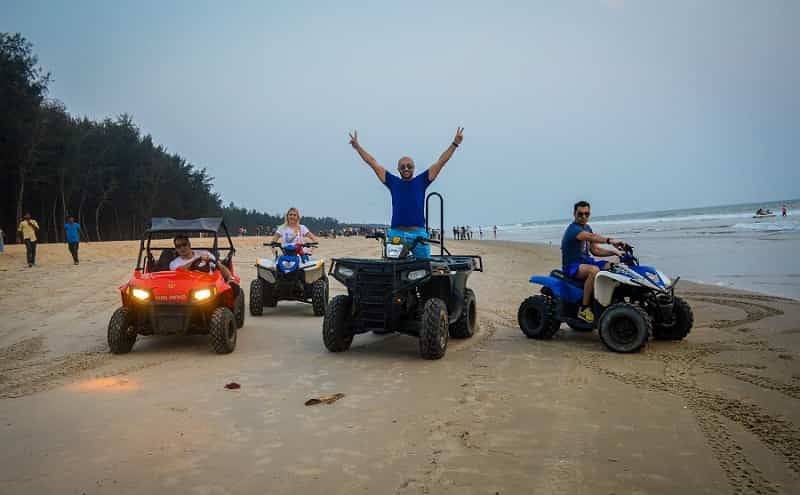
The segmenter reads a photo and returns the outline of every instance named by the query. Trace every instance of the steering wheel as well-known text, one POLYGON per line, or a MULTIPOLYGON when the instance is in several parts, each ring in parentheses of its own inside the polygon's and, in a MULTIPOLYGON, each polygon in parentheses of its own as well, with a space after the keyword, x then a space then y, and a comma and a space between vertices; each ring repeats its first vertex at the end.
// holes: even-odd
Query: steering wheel
POLYGON ((198 271, 202 272, 211 273, 213 270, 210 260, 206 262, 201 258, 203 257, 198 257, 190 264, 189 269, 191 271, 198 271), (206 263, 202 266, 201 266, 201 263, 206 263))

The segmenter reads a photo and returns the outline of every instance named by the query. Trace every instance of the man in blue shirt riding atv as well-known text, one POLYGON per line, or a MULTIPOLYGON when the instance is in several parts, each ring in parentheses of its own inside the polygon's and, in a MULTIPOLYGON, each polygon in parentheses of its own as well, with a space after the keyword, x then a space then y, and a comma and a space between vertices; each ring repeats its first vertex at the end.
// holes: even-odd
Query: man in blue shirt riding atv
POLYGON ((594 233, 588 223, 590 212, 590 204, 585 201, 580 201, 574 204, 574 222, 568 226, 563 236, 561 245, 562 255, 562 268, 565 275, 579 281, 584 281, 584 287, 582 305, 578 313, 579 318, 589 323, 593 323, 594 317, 590 304, 592 299, 594 279, 598 271, 609 269, 609 261, 595 260, 591 255, 606 257, 622 255, 619 251, 606 249, 599 246, 601 244, 608 244, 620 249, 625 248, 626 242, 617 240, 594 233))
MULTIPOLYGON (((409 157, 405 156, 399 159, 397 168, 400 177, 391 174, 370 155, 358 142, 357 131, 350 134, 350 143, 360 156, 372 169, 378 178, 390 191, 392 198, 392 213, 391 228, 387 234, 387 238, 400 237, 411 245, 417 237, 429 238, 425 227, 424 208, 425 192, 428 186, 432 183, 463 140, 463 127, 458 127, 453 142, 441 155, 438 160, 424 172, 414 177, 415 162, 409 157)), ((430 258, 430 247, 426 244, 417 244, 413 251, 414 256, 419 259, 430 258)))

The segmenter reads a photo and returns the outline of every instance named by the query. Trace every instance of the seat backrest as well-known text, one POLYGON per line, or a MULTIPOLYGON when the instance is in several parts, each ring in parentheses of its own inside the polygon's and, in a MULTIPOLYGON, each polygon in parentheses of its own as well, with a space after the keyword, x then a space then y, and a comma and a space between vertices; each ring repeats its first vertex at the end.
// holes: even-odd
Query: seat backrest
POLYGON ((169 271, 169 266, 172 260, 174 260, 177 255, 174 249, 164 249, 161 253, 153 271, 169 271))

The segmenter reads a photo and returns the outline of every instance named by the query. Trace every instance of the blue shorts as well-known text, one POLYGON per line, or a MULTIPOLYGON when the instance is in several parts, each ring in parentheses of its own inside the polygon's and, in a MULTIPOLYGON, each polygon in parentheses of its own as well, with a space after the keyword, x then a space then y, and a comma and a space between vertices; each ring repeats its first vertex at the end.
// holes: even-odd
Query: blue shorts
MULTIPOLYGON (((391 239, 393 237, 401 237, 409 246, 412 245, 417 237, 424 237, 426 240, 430 238, 424 227, 416 230, 410 231, 391 229, 387 232, 387 239, 391 239)), ((418 259, 430 259, 430 246, 426 243, 418 243, 413 250, 413 255, 418 259)))
POLYGON ((577 273, 579 266, 583 264, 588 265, 592 265, 596 266, 602 270, 608 262, 600 260, 596 260, 592 258, 587 258, 571 263, 562 269, 566 276, 570 278, 574 278, 577 273))

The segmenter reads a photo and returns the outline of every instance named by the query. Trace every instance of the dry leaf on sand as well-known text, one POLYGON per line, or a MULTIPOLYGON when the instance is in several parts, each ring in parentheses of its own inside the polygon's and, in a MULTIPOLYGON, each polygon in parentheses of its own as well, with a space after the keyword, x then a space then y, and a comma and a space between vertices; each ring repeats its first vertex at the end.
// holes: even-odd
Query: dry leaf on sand
POLYGON ((305 406, 310 406, 324 403, 325 404, 330 404, 344 397, 346 395, 342 393, 335 393, 337 394, 328 395, 310 399, 305 402, 305 406))

